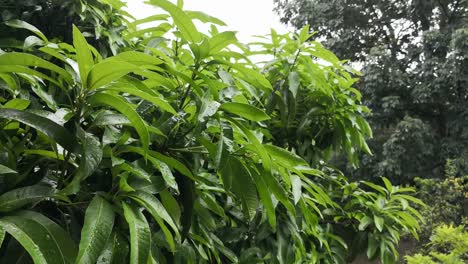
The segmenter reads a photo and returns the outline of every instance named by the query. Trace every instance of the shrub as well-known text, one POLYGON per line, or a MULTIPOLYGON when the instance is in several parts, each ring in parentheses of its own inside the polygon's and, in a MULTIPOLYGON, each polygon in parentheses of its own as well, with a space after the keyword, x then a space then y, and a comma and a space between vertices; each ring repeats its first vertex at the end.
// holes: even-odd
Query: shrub
POLYGON ((31 24, 20 22, 15 27, 31 31, 43 40, 32 47, 7 46, 0 53, 0 75, 2 92, 0 114, 0 182, 0 221, 1 261, 14 262, 30 256, 35 263, 170 263, 229 262, 252 263, 330 262, 345 263, 356 237, 366 245, 369 257, 379 256, 386 264, 396 261, 394 249, 401 232, 409 231, 416 235, 419 214, 409 205, 421 201, 405 194, 414 190, 392 186, 385 178, 383 187, 369 183, 351 183, 339 172, 323 161, 332 152, 345 151, 352 163, 357 164, 356 153, 361 150, 369 151, 364 139, 372 134, 362 115, 368 110, 360 102, 360 93, 352 87, 355 81, 345 64, 317 42, 306 42, 311 36, 306 27, 297 34, 278 35, 274 31, 258 51, 252 52, 249 47, 238 42, 233 32, 220 32, 217 26, 225 23, 204 13, 182 10, 182 0, 176 5, 164 0, 150 1, 167 12, 129 23, 121 35, 129 45, 121 52, 107 58, 90 45, 77 27, 73 27, 73 45, 57 40, 52 41, 31 24), (259 53, 273 55, 272 59, 260 68, 248 58, 259 53), (198 31, 192 20, 199 20, 212 26, 207 34, 198 31), (156 21, 157 27, 142 30, 135 25, 156 21), (295 140, 296 130, 303 130, 295 140))

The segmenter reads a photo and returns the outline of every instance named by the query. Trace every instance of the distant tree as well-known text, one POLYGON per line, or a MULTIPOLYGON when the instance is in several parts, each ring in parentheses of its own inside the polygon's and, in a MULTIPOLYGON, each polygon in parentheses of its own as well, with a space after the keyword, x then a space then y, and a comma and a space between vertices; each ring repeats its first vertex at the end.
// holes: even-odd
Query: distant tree
POLYGON ((406 181, 416 176, 429 177, 442 175, 445 159, 453 159, 461 174, 467 174, 468 168, 468 1, 460 0, 367 0, 275 0, 276 8, 281 17, 282 22, 290 24, 297 28, 309 24, 312 31, 317 31, 317 36, 325 39, 324 44, 341 58, 348 58, 363 65, 363 77, 359 86, 365 103, 374 113, 369 119, 374 130, 375 138, 369 142, 375 156, 365 156, 360 170, 356 171, 356 175, 368 177, 385 175, 395 180, 406 181))

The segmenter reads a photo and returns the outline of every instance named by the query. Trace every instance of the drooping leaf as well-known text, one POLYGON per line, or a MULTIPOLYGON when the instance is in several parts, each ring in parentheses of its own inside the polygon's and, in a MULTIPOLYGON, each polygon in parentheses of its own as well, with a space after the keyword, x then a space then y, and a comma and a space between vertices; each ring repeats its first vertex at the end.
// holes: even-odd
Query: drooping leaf
POLYGON ((151 241, 151 231, 147 221, 145 217, 140 210, 137 209, 132 206, 128 205, 124 202, 122 202, 122 206, 124 211, 125 220, 126 220, 129 226, 130 234, 130 264, 134 264, 147 263, 149 258, 151 255, 150 251, 151 241))
POLYGON ((69 259, 66 254, 67 254, 74 249, 65 249, 62 247, 67 245, 71 241, 65 242, 60 240, 64 237, 56 236, 55 231, 61 228, 50 220, 44 221, 44 219, 36 220, 20 216, 7 216, 0 219, 0 225, 3 229, 17 240, 25 249, 29 254, 34 262, 40 264, 63 264, 72 262, 73 258, 69 259), (52 229, 51 226, 55 226, 52 229))
POLYGON ((294 98, 296 98, 298 90, 300 83, 300 81, 299 76, 297 72, 291 72, 288 77, 289 85, 288 87, 292 94, 294 98))
POLYGON ((120 264, 124 260, 128 259, 129 248, 128 243, 125 238, 122 237, 119 233, 114 231, 109 238, 106 246, 104 250, 102 251, 100 256, 97 261, 97 264, 120 264))
POLYGON ((301 198, 302 196, 302 182, 300 177, 296 175, 291 175, 292 192, 294 200, 294 203, 297 204, 301 198))
POLYGON ((164 179, 164 180, 168 186, 178 191, 178 186, 172 173, 168 165, 155 158, 151 157, 153 156, 148 156, 148 160, 161 172, 161 174, 164 179))
POLYGON ((74 194, 79 191, 80 183, 82 181, 92 174, 97 168, 101 161, 103 154, 101 144, 98 139, 91 134, 84 131, 83 132, 81 128, 77 130, 82 143, 80 163, 71 183, 60 192, 66 194, 74 194))
POLYGON ((274 161, 276 161, 280 163, 284 166, 289 168, 293 168, 297 166, 308 166, 307 162, 299 156, 284 149, 273 145, 264 145, 265 148, 268 152, 274 161))
POLYGON ((15 215, 26 219, 31 220, 39 224, 47 233, 45 239, 48 240, 51 247, 56 247, 59 253, 56 257, 59 263, 72 263, 76 256, 78 251, 78 247, 67 232, 55 222, 41 214, 33 211, 21 211, 15 214, 15 215))
POLYGON ((47 186, 33 185, 14 189, 1 195, 0 196, 0 212, 10 212, 29 204, 36 203, 40 201, 50 197, 55 193, 55 189, 47 186))
POLYGON ((229 103, 225 103, 220 106, 221 109, 231 113, 245 118, 252 121, 262 121, 270 119, 270 118, 265 112, 258 108, 247 104, 231 102, 227 102, 229 103))
POLYGON ((34 33, 42 39, 43 41, 48 42, 48 40, 47 38, 39 29, 32 25, 24 21, 16 19, 11 20, 3 22, 6 24, 5 25, 15 28, 20 28, 28 30, 34 33))
POLYGON ((193 20, 194 19, 198 20, 204 23, 211 23, 216 24, 222 26, 226 26, 226 24, 221 20, 215 17, 209 15, 203 12, 197 11, 184 11, 187 15, 189 17, 193 20))
POLYGON ((244 212, 249 220, 254 216, 254 214, 258 207, 258 201, 257 190, 254 182, 252 178, 241 162, 237 158, 230 156, 226 162, 227 164, 223 170, 223 174, 226 174, 226 167, 231 169, 232 190, 236 196, 240 198, 244 212))
POLYGON ((161 7, 170 14, 181 33, 183 37, 191 43, 199 43, 201 40, 201 36, 199 32, 196 28, 191 19, 186 13, 174 4, 166 0, 149 0, 145 2, 161 7))
POLYGON ((101 252, 105 247, 108 239, 112 231, 114 223, 114 212, 111 205, 104 199, 97 195, 96 195, 91 202, 86 210, 84 224, 82 229, 78 255, 75 264, 95 264, 101 252))
POLYGON ((149 133, 146 125, 143 120, 137 112, 125 101, 119 97, 104 93, 99 93, 95 94, 88 100, 91 105, 107 105, 115 109, 125 116, 132 124, 140 137, 144 152, 147 153, 149 144, 149 133))
POLYGON ((265 169, 267 172, 271 172, 272 165, 270 157, 267 152, 265 148, 251 131, 244 126, 240 123, 235 120, 230 118, 224 117, 224 118, 238 127, 245 135, 253 146, 254 146, 255 150, 258 154, 262 160, 262 164, 265 169))
MULTIPOLYGON (((169 166, 170 168, 175 170, 192 180, 194 180, 194 176, 191 170, 181 162, 178 160, 174 158, 167 156, 155 151, 148 151, 148 154, 157 159, 163 162, 169 166)), ((145 155, 144 149, 132 146, 124 146, 119 149, 119 151, 124 152, 132 152, 137 153, 143 156, 145 155)))
POLYGON ((59 74, 67 80, 72 80, 71 75, 67 71, 60 67, 56 65, 38 57, 31 54, 15 52, 7 53, 0 54, 0 66, 21 66, 38 67, 50 70, 55 72, 59 74))
POLYGON ((254 180, 255 184, 256 184, 260 199, 261 199, 263 207, 264 207, 267 215, 268 221, 273 230, 276 230, 276 218, 275 209, 271 196, 271 192, 268 187, 268 186, 262 176, 254 169, 250 170, 251 175, 254 180))
POLYGON ((273 90, 273 88, 270 82, 258 71, 254 69, 248 68, 240 64, 234 64, 228 63, 226 64, 230 66, 242 74, 244 80, 260 89, 267 91, 269 91, 273 90))
POLYGON ((167 190, 164 190, 158 194, 161 196, 161 201, 164 207, 175 222, 175 223, 179 223, 180 221, 181 214, 181 210, 179 205, 177 201, 171 193, 167 190))
POLYGON ((75 137, 70 134, 65 128, 46 118, 38 115, 23 111, 12 109, 0 108, 0 118, 4 118, 14 120, 25 124, 29 126, 34 128, 43 133, 66 149, 71 152, 76 152, 79 147, 75 137))
POLYGON ((1 226, 0 227, 0 248, 2 247, 3 241, 5 237, 6 233, 5 229, 1 226))
POLYGON ((180 236, 178 230, 177 226, 164 207, 157 198, 150 194, 143 192, 135 192, 129 195, 129 196, 145 208, 152 215, 155 220, 159 225, 163 231, 166 237, 166 240, 173 251, 175 250, 175 244, 171 232, 167 229, 166 225, 161 221, 163 220, 170 225, 172 229, 176 232, 177 236, 180 236))
POLYGON ((374 257, 376 252, 377 252, 378 246, 378 241, 370 234, 368 238, 368 244, 366 253, 368 258, 371 259, 374 257))
POLYGON ((0 174, 4 174, 17 173, 15 170, 11 169, 8 167, 1 164, 0 165, 0 174))
POLYGON ((162 109, 162 110, 170 113, 176 115, 177 113, 174 109, 168 102, 161 98, 154 96, 151 95, 140 90, 134 89, 135 88, 130 88, 127 86, 116 85, 112 85, 110 86, 105 88, 105 90, 110 90, 122 92, 137 96, 143 99, 152 103, 162 109))
POLYGON ((115 60, 133 64, 138 65, 158 65, 163 63, 164 62, 160 59, 154 56, 145 53, 134 51, 125 51, 107 59, 105 60, 108 61, 113 61, 115 60))
POLYGON ((31 69, 25 66, 15 65, 0 65, 0 73, 12 73, 19 74, 19 76, 25 79, 27 79, 27 81, 31 81, 31 77, 34 76, 39 78, 43 80, 46 80, 56 85, 63 90, 66 90, 65 86, 61 84, 62 83, 56 80, 56 79, 36 70, 31 69))

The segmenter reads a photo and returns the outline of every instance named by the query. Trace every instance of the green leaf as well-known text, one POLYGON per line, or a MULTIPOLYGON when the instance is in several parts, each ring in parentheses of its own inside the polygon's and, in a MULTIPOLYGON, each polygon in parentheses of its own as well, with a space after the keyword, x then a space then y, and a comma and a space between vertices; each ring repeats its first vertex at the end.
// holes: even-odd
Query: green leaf
POLYGON ((105 247, 97 261, 97 264, 120 264, 124 260, 128 260, 128 254, 129 250, 128 243, 125 238, 124 238, 117 232, 113 232, 109 238, 105 247))
POLYGON ((220 103, 209 98, 208 94, 207 94, 201 99, 202 103, 202 104, 200 108, 198 116, 198 120, 199 122, 203 122, 208 118, 216 114, 217 111, 220 105, 220 103))
POLYGON ((270 82, 266 79, 264 75, 261 74, 259 70, 244 67, 243 65, 239 64, 226 63, 224 64, 228 65, 243 75, 243 79, 257 88, 260 88, 265 91, 270 92, 274 89, 273 88, 270 82))
POLYGON ((144 152, 145 157, 148 151, 149 141, 149 133, 145 123, 138 113, 130 106, 130 104, 119 97, 104 93, 97 93, 92 96, 89 100, 90 105, 107 105, 114 108, 126 117, 132 124, 140 137, 144 152))
POLYGON ((69 234, 61 227, 53 221, 41 214, 33 211, 20 211, 15 215, 23 218, 34 221, 46 230, 47 234, 45 238, 50 241, 51 247, 56 247, 59 253, 56 257, 60 263, 72 263, 76 256, 78 251, 78 247, 71 238, 69 234))
POLYGON ((296 98, 300 83, 299 74, 296 72, 291 72, 288 77, 289 87, 288 85, 289 92, 290 90, 294 98, 296 98))
POLYGON ((253 178, 257 188, 263 207, 264 207, 267 214, 268 221, 273 230, 276 230, 276 220, 275 207, 274 207, 271 195, 271 191, 269 190, 268 186, 263 178, 258 172, 254 170, 250 170, 252 178, 253 178))
POLYGON ((167 189, 162 191, 159 194, 161 198, 161 201, 164 206, 167 210, 170 215, 175 221, 176 223, 180 223, 181 211, 180 207, 178 203, 178 202, 170 192, 167 189))
POLYGON ((166 14, 156 14, 142 19, 136 20, 129 24, 133 27, 142 24, 157 21, 166 21, 169 16, 166 14))
POLYGON ((306 42, 310 37, 311 35, 309 34, 310 26, 308 25, 306 25, 302 27, 299 34, 299 41, 302 43, 306 42))
POLYGON ((201 36, 199 32, 193 23, 190 17, 182 10, 171 2, 164 0, 150 0, 146 2, 160 7, 171 15, 176 25, 180 31, 184 39, 188 40, 191 43, 199 43, 201 40, 201 36))
POLYGON ((255 184, 252 178, 241 162, 236 158, 231 156, 226 160, 227 165, 223 169, 223 174, 227 173, 226 168, 231 169, 232 189, 233 193, 241 199, 242 206, 244 213, 249 220, 252 219, 259 205, 257 191, 255 184))
POLYGON ((378 241, 370 234, 369 233, 368 240, 368 244, 367 251, 366 253, 368 258, 371 259, 374 257, 377 251, 378 247, 378 241))
POLYGON ((132 51, 127 51, 118 54, 114 56, 107 59, 105 60, 108 61, 113 61, 115 60, 133 64, 138 65, 159 65, 163 63, 163 60, 160 59, 156 57, 142 52, 132 51))
POLYGON ((3 174, 18 173, 15 170, 11 169, 10 168, 5 166, 1 164, 0 165, 0 175, 3 174))
POLYGON ((308 166, 308 163, 303 159, 299 156, 285 149, 272 145, 264 145, 265 148, 268 152, 274 161, 276 161, 289 169, 291 169, 297 166, 308 166))
POLYGON ((224 118, 235 125, 243 132, 250 142, 254 146, 255 150, 258 154, 262 160, 262 164, 266 171, 270 173, 271 171, 272 165, 271 160, 268 154, 268 153, 264 147, 252 132, 245 127, 237 121, 233 119, 225 117, 224 118))
POLYGON ((383 218, 376 215, 374 215, 374 223, 377 229, 381 232, 382 232, 384 224, 384 220, 383 218))
POLYGON ((30 81, 33 76, 39 77, 40 79, 47 80, 63 90, 65 90, 65 87, 59 82, 55 79, 50 77, 47 75, 35 70, 33 70, 29 68, 24 66, 10 65, 4 66, 6 65, 0 65, 0 74, 1 72, 8 73, 13 73, 17 74, 20 73, 19 77, 20 76, 28 81, 30 81))
POLYGON ((364 217, 360 219, 360 223, 358 229, 361 231, 365 230, 365 229, 369 224, 373 222, 371 218, 367 216, 364 216, 364 217))
POLYGON ((53 195, 56 189, 46 186, 34 185, 30 186, 14 189, 1 195, 0 198, 0 212, 9 212, 15 210, 24 206, 32 203, 36 203, 53 195))
POLYGON ((148 160, 160 171, 163 178, 167 185, 172 188, 178 191, 178 186, 172 173, 168 165, 150 156, 148 156, 148 160))
POLYGON ((424 207, 425 207, 429 206, 427 205, 419 199, 415 197, 408 195, 403 194, 399 194, 398 197, 401 198, 405 199, 412 202, 420 205, 424 207))
POLYGON ((152 215, 155 220, 159 225, 163 231, 166 237, 166 241, 167 241, 172 251, 176 250, 172 234, 161 220, 161 219, 168 223, 175 232, 177 236, 180 236, 178 230, 177 226, 164 207, 157 198, 150 194, 143 192, 138 191, 133 193, 128 196, 133 199, 145 208, 152 215))
POLYGON ((231 113, 245 118, 252 121, 262 121, 270 119, 270 118, 265 112, 258 108, 248 104, 229 102, 221 105, 220 108, 221 109, 231 113))
POLYGON ((3 108, 15 109, 20 110, 24 110, 29 106, 31 102, 28 100, 16 98, 13 99, 4 104, 3 108))
POLYGON ((131 72, 138 71, 139 69, 137 65, 122 61, 116 60, 106 60, 101 62, 94 65, 90 70, 87 80, 88 88, 92 90, 92 89, 96 89, 101 87, 114 81, 115 81, 131 72))
POLYGON ((114 212, 111 205, 104 199, 97 195, 96 195, 91 202, 86 210, 84 222, 81 232, 81 237, 78 256, 75 262, 77 264, 95 264, 101 252, 105 247, 108 239, 112 231, 114 223, 114 212))
POLYGON ((60 192, 63 194, 68 194, 68 195, 77 193, 79 191, 80 183, 94 172, 98 167, 101 161, 103 154, 101 144, 98 139, 91 134, 84 131, 78 127, 77 132, 82 142, 82 148, 79 167, 78 167, 71 183, 60 192))
POLYGON ((111 85, 103 89, 106 90, 111 90, 126 93, 137 96, 143 99, 152 103, 162 109, 162 110, 170 113, 176 115, 177 113, 175 110, 168 102, 161 98, 154 96, 140 90, 139 90, 132 88, 127 87, 129 86, 118 85, 114 84, 116 85, 111 85))
POLYGON ((204 23, 211 23, 216 24, 222 26, 226 26, 225 22, 217 18, 206 14, 206 13, 198 11, 185 11, 185 12, 189 18, 198 20, 204 23))
POLYGON ((5 66, 23 66, 38 67, 50 70, 55 72, 59 74, 67 80, 71 81, 72 79, 71 75, 65 70, 52 63, 33 55, 25 53, 12 52, 10 53, 6 53, 0 54, 0 66, 4 65, 5 66))
MULTIPOLYGON (((54 151, 45 150, 39 149, 28 149, 23 152, 26 155, 37 155, 45 157, 59 160, 63 161, 64 159, 64 158, 63 154, 60 154, 54 151)), ((70 160, 69 161, 70 163, 70 160)))
POLYGON ((26 217, 20 216, 7 216, 0 219, 0 225, 5 231, 11 235, 24 247, 31 257, 35 264, 60 264, 71 263, 74 257, 73 244, 64 231, 56 224, 50 220, 43 217, 37 217, 38 213, 34 213, 34 219, 27 215, 26 217), (65 246, 70 246, 71 248, 66 249, 65 246))
MULTIPOLYGON (((168 165, 171 169, 173 169, 177 171, 188 178, 193 180, 195 179, 193 174, 190 169, 181 162, 171 157, 167 156, 155 151, 148 151, 148 154, 153 157, 163 162, 168 165)), ((143 156, 145 155, 144 149, 132 146, 124 146, 119 149, 119 152, 132 152, 137 153, 143 156)))
POLYGON ((297 204, 301 198, 302 196, 302 182, 300 177, 296 175, 291 175, 292 192, 294 200, 294 203, 297 204))
POLYGON ((46 37, 39 29, 32 25, 24 21, 16 19, 12 19, 14 20, 4 21, 5 25, 15 28, 20 28, 28 30, 34 33, 42 39, 43 41, 48 42, 48 40, 46 37))
POLYGON ((1 226, 0 227, 0 248, 2 247, 3 241, 5 237, 6 233, 4 228, 1 226))
POLYGON ((4 118, 14 120, 25 124, 43 133, 67 150, 71 152, 75 152, 80 148, 74 136, 71 135, 65 128, 46 118, 38 115, 34 114, 28 112, 11 109, 0 108, 0 118, 4 118))
POLYGON ((229 31, 228 31, 217 34, 208 40, 208 42, 210 49, 210 54, 214 54, 231 44, 234 44, 238 42, 237 38, 236 37, 235 32, 229 31))
POLYGON ((127 222, 129 226, 130 232, 130 264, 136 264, 147 263, 149 258, 151 255, 150 251, 151 241, 151 231, 147 221, 145 217, 141 211, 128 205, 124 202, 122 202, 122 206, 124 210, 124 215, 127 222))
POLYGON ((87 84, 88 75, 94 63, 91 51, 86 40, 82 34, 77 27, 73 24, 73 44, 75 48, 76 52, 78 66, 79 68, 80 78, 84 89, 88 89, 87 84))
POLYGON ((383 183, 384 181, 385 186, 387 189, 389 193, 393 193, 393 186, 389 180, 387 178, 383 177, 382 176, 383 183))
POLYGON ((370 187, 379 192, 385 196, 388 194, 387 190, 384 188, 371 182, 363 181, 361 181, 361 182, 370 187))

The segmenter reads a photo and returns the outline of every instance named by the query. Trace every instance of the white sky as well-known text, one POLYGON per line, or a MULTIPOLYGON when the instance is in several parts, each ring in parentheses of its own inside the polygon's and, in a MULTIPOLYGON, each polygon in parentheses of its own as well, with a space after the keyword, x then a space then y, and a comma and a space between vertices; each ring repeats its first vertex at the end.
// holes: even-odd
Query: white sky
MULTIPOLYGON (((281 33, 287 32, 287 28, 279 22, 279 17, 273 11, 273 0, 185 0, 184 7, 185 10, 201 11, 223 20, 228 26, 226 30, 238 31, 237 36, 241 42, 247 42, 255 40, 252 35, 264 35, 270 33, 270 27, 281 33)), ((130 13, 137 18, 143 18, 155 14, 157 10, 147 5, 143 4, 144 0, 127 0, 127 6, 130 13)), ((177 2, 173 0, 171 2, 177 2)))

